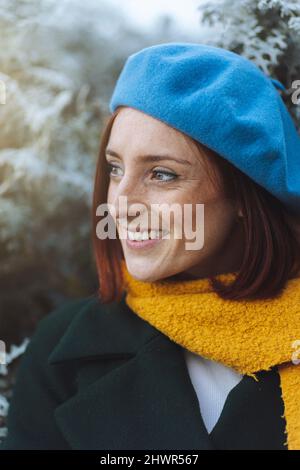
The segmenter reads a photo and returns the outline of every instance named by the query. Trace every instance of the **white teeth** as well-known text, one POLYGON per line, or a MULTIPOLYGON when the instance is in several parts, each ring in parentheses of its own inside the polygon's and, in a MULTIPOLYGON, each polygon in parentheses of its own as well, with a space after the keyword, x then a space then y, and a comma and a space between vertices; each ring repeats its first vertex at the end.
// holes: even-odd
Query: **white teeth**
POLYGON ((159 238, 160 234, 158 231, 152 230, 150 232, 150 238, 152 239, 159 238))
POLYGON ((161 238, 168 233, 167 231, 163 231, 163 232, 155 230, 151 230, 150 233, 148 231, 138 232, 134 231, 130 231, 128 230, 127 232, 129 240, 142 241, 142 240, 155 239, 161 238))
POLYGON ((134 232, 129 232, 128 230, 128 236, 130 240, 134 240, 134 232))

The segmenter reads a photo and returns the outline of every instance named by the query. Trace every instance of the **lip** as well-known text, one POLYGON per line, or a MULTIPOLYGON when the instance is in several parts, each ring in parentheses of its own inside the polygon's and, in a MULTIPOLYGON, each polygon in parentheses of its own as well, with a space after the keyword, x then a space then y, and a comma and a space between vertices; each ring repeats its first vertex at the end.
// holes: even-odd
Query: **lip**
POLYGON ((130 248, 137 249, 141 249, 150 248, 162 241, 162 239, 160 238, 156 239, 140 240, 142 241, 129 240, 127 237, 126 241, 126 245, 130 248))

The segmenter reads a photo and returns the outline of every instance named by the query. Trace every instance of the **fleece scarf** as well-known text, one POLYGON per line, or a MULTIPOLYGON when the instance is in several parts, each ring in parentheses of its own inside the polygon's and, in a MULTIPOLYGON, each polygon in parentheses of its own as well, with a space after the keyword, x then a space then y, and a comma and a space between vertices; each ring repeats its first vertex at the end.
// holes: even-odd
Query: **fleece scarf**
MULTIPOLYGON (((297 360, 300 356, 300 278, 290 279, 281 293, 276 298, 253 300, 234 300, 222 299, 213 291, 208 278, 188 280, 163 280, 152 282, 139 281, 133 278, 122 261, 122 272, 126 303, 136 314, 181 346, 208 359, 217 361, 242 373, 251 376, 258 381, 255 372, 269 370, 277 364, 280 377, 281 394, 284 404, 284 417, 286 421, 286 444, 289 450, 300 450, 300 365, 297 360)), ((227 284, 234 280, 236 273, 217 274, 216 278, 227 284)))

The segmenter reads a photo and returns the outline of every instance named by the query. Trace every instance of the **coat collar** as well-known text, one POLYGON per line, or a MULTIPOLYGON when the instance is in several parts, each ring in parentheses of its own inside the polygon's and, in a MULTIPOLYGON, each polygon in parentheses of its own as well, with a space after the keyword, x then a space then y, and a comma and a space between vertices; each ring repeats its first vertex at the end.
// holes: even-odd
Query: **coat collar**
POLYGON ((120 303, 114 302, 107 304, 101 304, 97 297, 91 297, 76 314, 70 323, 66 331, 52 352, 48 359, 49 364, 56 364, 76 359, 87 359, 95 357, 108 356, 115 357, 121 355, 131 356, 136 354, 142 346, 155 336, 161 334, 157 329, 139 318, 127 305, 125 301, 125 296, 124 294, 120 303))
POLYGON ((213 449, 212 444, 202 419, 196 394, 189 377, 181 347, 134 313, 126 304, 123 297, 121 302, 102 305, 94 298, 87 302, 70 323, 65 333, 49 357, 49 364, 56 365, 76 360, 82 365, 78 368, 77 384, 81 384, 76 394, 67 399, 55 409, 55 419, 63 435, 73 449, 123 450, 146 449, 213 449))

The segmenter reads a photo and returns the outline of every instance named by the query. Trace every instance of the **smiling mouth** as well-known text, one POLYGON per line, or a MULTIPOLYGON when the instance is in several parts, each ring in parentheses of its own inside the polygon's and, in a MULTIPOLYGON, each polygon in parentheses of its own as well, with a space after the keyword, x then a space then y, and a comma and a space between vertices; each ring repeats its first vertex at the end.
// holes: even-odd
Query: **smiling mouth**
POLYGON ((145 229, 138 227, 138 230, 130 230, 126 224, 119 223, 117 222, 118 231, 119 233, 119 237, 126 240, 140 242, 154 240, 169 238, 167 235, 170 234, 170 231, 164 228, 160 229, 151 229, 145 228, 145 229))
POLYGON ((143 241, 150 240, 161 239, 166 236, 169 232, 166 230, 157 230, 137 231, 132 231, 128 230, 126 231, 127 237, 127 239, 131 241, 143 241))

